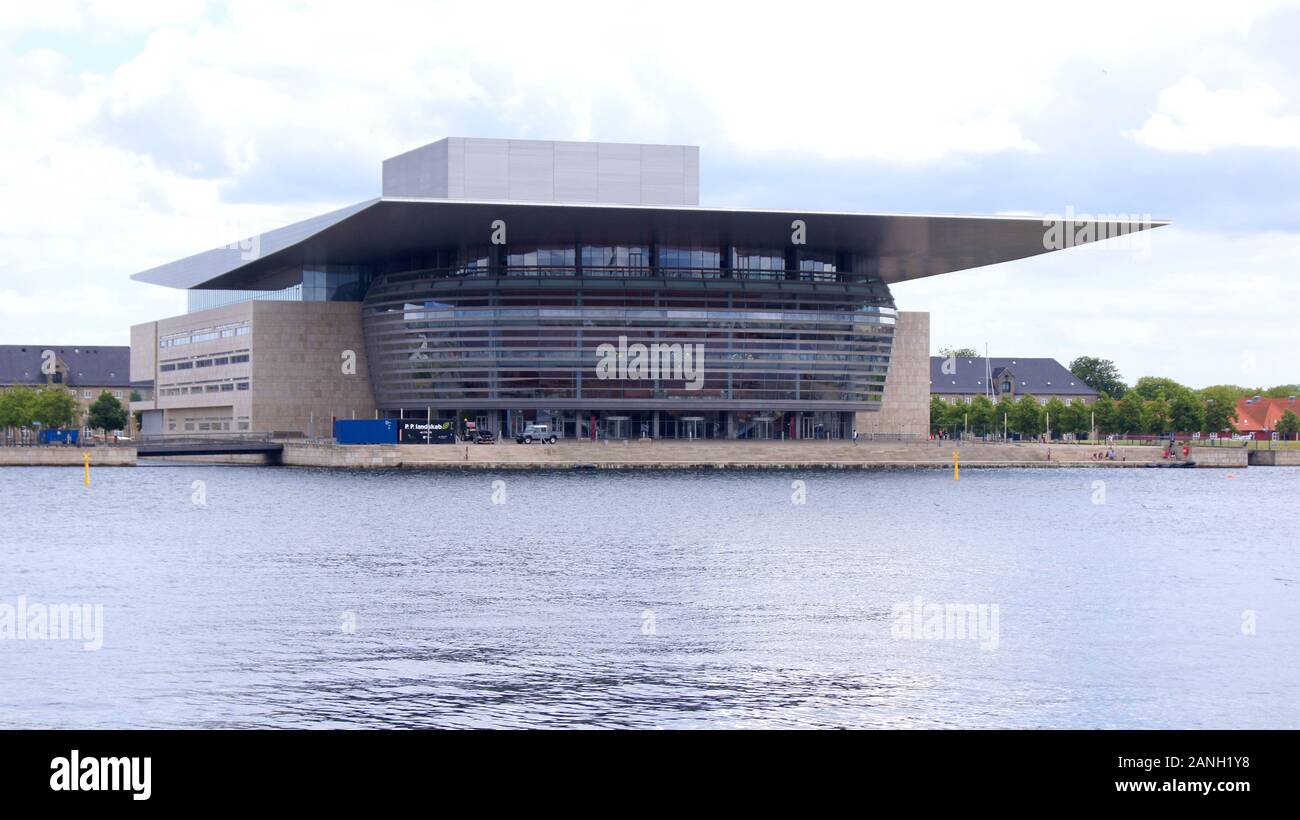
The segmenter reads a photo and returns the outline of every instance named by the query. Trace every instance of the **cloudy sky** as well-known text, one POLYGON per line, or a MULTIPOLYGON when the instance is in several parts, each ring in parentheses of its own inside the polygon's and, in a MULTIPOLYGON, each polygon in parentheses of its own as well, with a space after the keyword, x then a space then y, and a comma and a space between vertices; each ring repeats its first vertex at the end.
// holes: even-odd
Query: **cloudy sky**
POLYGON ((1226 382, 1265 386, 1300 380, 1296 325, 1300 275, 1300 4, 1279 2, 853 4, 831 3, 438 3, 70 2, 0 4, 0 344, 127 344, 129 325, 184 311, 183 293, 128 281, 132 273, 378 194, 380 159, 447 135, 700 144, 703 205, 935 213, 1148 215, 1174 223, 1152 233, 1150 247, 1087 247, 896 286, 899 307, 932 312, 932 346, 988 346, 993 356, 1112 357, 1128 379, 1162 374, 1196 386, 1226 382))

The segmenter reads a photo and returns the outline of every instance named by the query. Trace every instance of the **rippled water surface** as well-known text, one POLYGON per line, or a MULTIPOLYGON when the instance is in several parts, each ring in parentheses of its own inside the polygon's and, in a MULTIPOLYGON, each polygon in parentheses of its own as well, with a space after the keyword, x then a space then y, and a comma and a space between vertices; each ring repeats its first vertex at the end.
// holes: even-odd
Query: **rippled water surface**
POLYGON ((283 468, 149 465, 133 469, 98 469, 87 491, 78 468, 0 468, 0 604, 86 602, 104 605, 104 648, 87 652, 75 641, 0 640, 0 727, 1299 727, 1300 714, 1300 470, 970 470, 956 483, 948 472, 471 473, 335 472, 283 468), (921 601, 998 605, 997 647, 966 639, 897 638, 895 605, 921 601), (804 481, 806 504, 792 503, 795 481, 804 481))

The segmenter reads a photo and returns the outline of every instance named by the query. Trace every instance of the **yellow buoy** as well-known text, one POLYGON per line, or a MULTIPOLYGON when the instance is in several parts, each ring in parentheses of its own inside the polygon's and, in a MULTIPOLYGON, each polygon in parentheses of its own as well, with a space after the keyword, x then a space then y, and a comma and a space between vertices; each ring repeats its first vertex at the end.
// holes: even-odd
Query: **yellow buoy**
POLYGON ((954 462, 954 471, 953 476, 955 481, 959 480, 959 452, 955 450, 953 454, 954 462))
POLYGON ((89 488, 90 485, 90 454, 87 452, 83 452, 84 476, 84 485, 89 488))

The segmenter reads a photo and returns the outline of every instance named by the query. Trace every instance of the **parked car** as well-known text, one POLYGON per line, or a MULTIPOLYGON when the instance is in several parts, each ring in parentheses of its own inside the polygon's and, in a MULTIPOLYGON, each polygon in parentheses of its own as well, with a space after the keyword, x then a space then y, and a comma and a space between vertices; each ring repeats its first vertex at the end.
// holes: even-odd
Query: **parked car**
POLYGON ((547 424, 528 424, 520 435, 516 436, 516 442, 520 444, 529 444, 536 440, 541 442, 553 444, 557 442, 557 437, 547 424))
POLYGON ((484 429, 475 430, 471 439, 475 444, 494 444, 496 441, 496 436, 492 431, 484 429))

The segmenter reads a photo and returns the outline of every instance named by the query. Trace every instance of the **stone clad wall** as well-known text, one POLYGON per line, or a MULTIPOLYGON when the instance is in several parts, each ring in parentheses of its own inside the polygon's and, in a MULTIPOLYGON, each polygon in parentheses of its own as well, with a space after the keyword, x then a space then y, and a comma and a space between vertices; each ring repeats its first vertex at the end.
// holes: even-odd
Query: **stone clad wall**
MULTIPOLYGON (((281 464, 288 466, 351 468, 390 468, 400 466, 401 460, 398 445, 362 445, 348 446, 299 443, 285 443, 281 464)), ((438 449, 436 445, 429 446, 438 449)))
MULTIPOLYGON (((942 442, 824 442, 644 441, 600 443, 564 441, 555 446, 506 443, 495 445, 368 445, 346 446, 285 441, 282 463, 291 466, 360 469, 425 468, 481 468, 603 466, 647 467, 812 466, 866 467, 877 466, 950 468, 956 450, 963 467, 999 466, 1136 467, 1165 464, 1157 447, 1118 447, 1122 461, 1096 461, 1091 458, 1101 447, 1028 443, 997 444, 942 442)), ((135 447, 49 447, 0 447, 0 466, 82 466, 82 452, 91 453, 91 466, 125 466, 137 464, 135 447)), ((1199 467, 1246 468, 1247 449, 1194 447, 1192 457, 1199 467)), ((168 462, 227 463, 263 463, 260 455, 173 457, 168 462)), ((1285 451, 1285 461, 1292 462, 1299 451, 1285 451)))
POLYGON ((1027 443, 994 444, 917 441, 904 442, 794 441, 620 441, 593 443, 583 440, 566 440, 554 445, 519 445, 510 440, 496 445, 338 445, 286 442, 283 457, 284 465, 350 468, 469 469, 515 469, 593 467, 662 469, 681 468, 772 468, 807 467, 857 468, 951 468, 957 451, 962 467, 1081 467, 1114 468, 1162 464, 1158 447, 1119 447, 1120 461, 1097 461, 1091 457, 1101 448, 1080 446, 1027 443))
POLYGON ((91 456, 91 469, 100 466, 134 466, 137 462, 137 452, 135 448, 122 446, 85 448, 73 446, 61 446, 0 447, 0 466, 67 466, 84 467, 83 454, 88 452, 91 456))
MULTIPOLYGON (((1242 447, 1241 451, 1247 453, 1249 464, 1253 466, 1300 466, 1300 450, 1285 449, 1269 450, 1248 450, 1242 447)), ((1202 450, 1210 448, 1197 448, 1198 453, 1202 450)))
POLYGON ((929 431, 930 382, 929 377, 930 321, 929 312, 899 311, 897 317, 891 359, 881 409, 877 412, 856 413, 855 423, 859 433, 900 433, 925 438, 929 431))
POLYGON ((1246 467, 1248 463, 1248 451, 1244 448, 1196 446, 1191 449, 1190 460, 1194 462, 1200 467, 1246 467))
POLYGON ((132 326, 131 380, 136 381, 154 381, 153 399, 130 403, 132 412, 160 410, 151 432, 157 434, 196 434, 200 421, 207 419, 229 424, 229 432, 239 432, 239 422, 248 420, 250 391, 192 392, 182 395, 163 395, 170 388, 195 389, 193 383, 198 381, 242 379, 250 376, 250 364, 236 363, 183 370, 161 371, 162 364, 238 354, 249 350, 251 337, 247 335, 224 337, 165 348, 158 347, 160 339, 168 335, 251 321, 252 302, 218 307, 132 326), (186 431, 186 422, 193 422, 196 428, 186 431))
POLYGON ((331 418, 373 418, 375 411, 361 323, 361 302, 295 302, 253 301, 252 410, 252 430, 266 432, 295 432, 317 437, 332 436, 331 418), (355 354, 355 373, 343 372, 343 352, 355 354))

